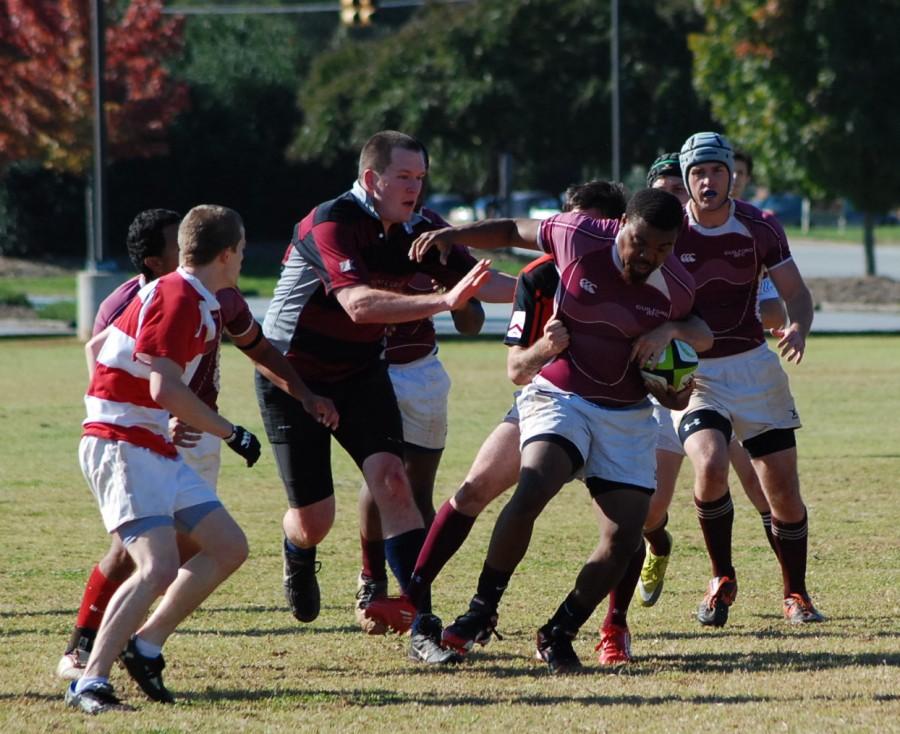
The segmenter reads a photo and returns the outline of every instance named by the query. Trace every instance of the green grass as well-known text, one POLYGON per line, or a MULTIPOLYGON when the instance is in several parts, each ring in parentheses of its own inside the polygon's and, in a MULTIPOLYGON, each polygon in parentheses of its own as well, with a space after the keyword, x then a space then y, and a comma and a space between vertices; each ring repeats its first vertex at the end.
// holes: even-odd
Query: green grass
MULTIPOLYGON (((630 615, 636 661, 616 672, 598 669, 592 651, 603 606, 575 640, 588 672, 575 677, 552 679, 532 657, 533 634, 562 600, 596 537, 588 496, 580 483, 569 484, 547 508, 502 604, 499 630, 504 634, 456 670, 433 670, 406 661, 406 639, 363 636, 355 626, 352 608, 358 566, 357 471, 338 449, 335 454, 338 513, 334 530, 320 548, 323 610, 316 623, 301 626, 286 611, 280 584, 280 517, 286 504, 269 450, 250 471, 225 450, 220 493, 249 536, 252 558, 167 643, 167 681, 181 701, 175 708, 149 704, 117 668, 113 680, 137 711, 88 720, 62 706, 63 685, 52 673, 70 631, 86 575, 107 546, 98 514, 76 463, 85 376, 81 345, 72 340, 4 341, 0 354, 0 640, 0 731, 214 732, 249 731, 610 731, 899 731, 900 723, 900 557, 897 492, 900 473, 900 377, 896 368, 900 338, 812 338, 804 364, 788 368, 805 428, 798 434, 801 476, 811 522, 809 582, 817 604, 830 620, 821 626, 792 630, 780 618, 780 576, 754 510, 735 487, 735 557, 741 588, 727 628, 702 630, 692 617, 710 571, 691 503, 689 468, 684 469, 670 516, 675 548, 664 595, 653 609, 633 608, 630 615)), ((453 341, 440 351, 453 380, 450 439, 437 483, 438 502, 454 491, 482 440, 509 407, 511 392, 503 367, 504 349, 495 343, 453 341)), ((448 620, 465 608, 477 578, 499 502, 478 521, 468 542, 439 577, 434 594, 436 611, 448 620)), ((262 427, 251 388, 251 366, 234 348, 224 347, 222 413, 258 432, 262 427)))

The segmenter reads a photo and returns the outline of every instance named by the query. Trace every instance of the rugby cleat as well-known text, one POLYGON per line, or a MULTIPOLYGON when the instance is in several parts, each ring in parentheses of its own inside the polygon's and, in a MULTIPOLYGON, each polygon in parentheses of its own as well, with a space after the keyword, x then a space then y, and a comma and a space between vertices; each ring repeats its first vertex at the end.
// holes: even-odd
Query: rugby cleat
POLYGON ((318 617, 320 610, 320 591, 316 576, 321 567, 321 563, 299 558, 283 546, 284 573, 283 582, 285 597, 293 615, 299 622, 312 622, 318 617))
POLYGON ((364 575, 360 574, 358 578, 355 609, 355 614, 357 621, 364 632, 371 635, 384 635, 388 629, 384 623, 366 616, 365 609, 374 599, 387 597, 388 585, 387 579, 381 580, 376 580, 364 575))
POLYGON ((171 704, 175 702, 174 696, 165 686, 162 679, 162 672, 166 666, 162 655, 154 657, 146 657, 137 650, 135 637, 132 637, 120 657, 123 665, 131 677, 150 699, 162 703, 171 704))
POLYGON ((542 660, 547 663, 550 673, 554 675, 561 675, 575 672, 581 669, 582 665, 572 645, 576 632, 565 629, 557 625, 552 627, 549 623, 538 629, 536 644, 536 659, 542 660))
POLYGON ((627 663, 632 660, 631 647, 631 636, 628 628, 617 625, 610 625, 601 629, 601 639, 595 649, 598 653, 598 660, 601 665, 617 665, 627 663))
POLYGON ((698 607, 697 617, 699 622, 706 626, 722 627, 726 624, 729 612, 729 607, 733 604, 737 594, 737 584, 735 580, 725 576, 711 578, 706 594, 698 607))
POLYGON ((78 708, 85 713, 92 715, 103 713, 112 710, 121 710, 126 709, 115 694, 112 686, 108 683, 99 683, 88 688, 79 693, 74 692, 77 683, 74 681, 67 686, 64 698, 65 704, 69 707, 78 708))
POLYGON ((489 641, 492 634, 502 640, 501 636, 496 630, 498 616, 495 610, 488 608, 482 600, 476 595, 470 603, 469 609, 462 615, 456 618, 453 624, 443 630, 441 641, 443 646, 456 651, 464 655, 471 651, 475 644, 486 645, 489 641))
POLYGON ((441 646, 442 626, 441 620, 433 614, 420 614, 413 623, 410 632, 410 645, 408 657, 412 660, 428 664, 437 665, 455 664, 463 661, 463 656, 451 649, 446 649, 441 646))
POLYGON ((786 620, 792 624, 799 624, 823 622, 827 619, 814 607, 812 601, 807 597, 796 593, 790 595, 784 599, 783 606, 783 613, 786 620))
POLYGON ((376 625, 381 625, 398 633, 402 634, 409 630, 417 614, 417 609, 406 596, 394 597, 384 596, 372 599, 362 611, 365 618, 376 625))
MULTIPOLYGON (((663 556, 653 554, 648 544, 646 556, 641 571, 638 583, 638 590, 642 606, 651 607, 656 603, 663 589, 664 579, 671 554, 663 556)), ((665 532, 671 547, 672 537, 666 530, 665 532)))

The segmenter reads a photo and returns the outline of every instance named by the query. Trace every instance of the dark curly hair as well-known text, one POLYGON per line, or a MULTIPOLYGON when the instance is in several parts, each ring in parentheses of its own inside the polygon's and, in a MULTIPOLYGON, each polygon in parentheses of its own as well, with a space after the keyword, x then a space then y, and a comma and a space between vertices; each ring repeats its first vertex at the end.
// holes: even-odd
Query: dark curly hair
POLYGON ((144 263, 144 258, 162 255, 165 245, 163 231, 166 227, 179 224, 182 218, 180 214, 174 211, 165 209, 151 209, 140 212, 129 226, 126 243, 129 257, 136 270, 148 277, 152 277, 153 273, 144 263))

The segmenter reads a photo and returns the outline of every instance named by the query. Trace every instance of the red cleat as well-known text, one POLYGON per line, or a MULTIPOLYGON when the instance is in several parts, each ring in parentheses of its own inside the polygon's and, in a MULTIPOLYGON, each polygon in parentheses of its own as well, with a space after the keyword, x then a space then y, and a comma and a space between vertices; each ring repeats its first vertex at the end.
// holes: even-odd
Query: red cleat
POLYGON ((372 599, 362 611, 364 617, 376 623, 381 624, 401 634, 407 632, 411 626, 417 614, 416 608, 406 596, 395 597, 383 596, 372 599))
POLYGON ((599 654, 598 658, 601 665, 615 665, 627 663, 632 660, 631 647, 631 637, 628 628, 615 625, 610 625, 601 629, 601 640, 595 649, 599 654))

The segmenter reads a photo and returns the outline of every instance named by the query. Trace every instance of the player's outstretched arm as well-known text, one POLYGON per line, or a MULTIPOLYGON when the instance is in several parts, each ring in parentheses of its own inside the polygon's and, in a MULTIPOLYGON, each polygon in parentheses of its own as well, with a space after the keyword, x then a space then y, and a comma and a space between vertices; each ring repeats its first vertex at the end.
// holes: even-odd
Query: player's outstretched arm
POLYGON ((486 303, 510 303, 513 301, 517 279, 514 276, 491 269, 489 278, 479 292, 479 300, 486 303))
POLYGON ((668 321, 635 339, 631 355, 631 359, 641 365, 651 362, 655 363, 659 356, 673 339, 684 341, 691 345, 698 353, 710 349, 713 345, 714 337, 706 322, 694 314, 687 319, 678 321, 668 321))
POLYGON ((248 334, 234 338, 234 344, 251 359, 260 373, 276 386, 300 402, 306 411, 320 423, 332 430, 336 430, 339 423, 338 411, 330 399, 313 393, 303 381, 286 357, 274 347, 268 339, 262 334, 260 325, 256 324, 248 334))
POLYGON ((507 355, 507 371, 509 379, 515 384, 524 385, 529 383, 545 364, 568 347, 570 339, 569 333, 562 321, 553 316, 545 325, 542 336, 528 347, 510 346, 507 355))
POLYGON ((89 379, 93 377, 98 357, 107 338, 111 327, 107 328, 95 335, 84 346, 89 379))
POLYGON ((441 253, 441 261, 445 263, 453 244, 463 245, 479 249, 496 249, 510 247, 518 247, 535 250, 539 249, 537 242, 540 220, 522 219, 491 219, 449 228, 429 231, 419 235, 413 243, 409 253, 410 259, 421 262, 427 252, 433 247, 437 247, 441 253))
POLYGON ((799 364, 804 354, 806 341, 812 325, 814 310, 814 304, 812 296, 793 260, 789 260, 770 270, 769 275, 785 304, 787 311, 787 324, 782 328, 774 329, 773 334, 779 338, 778 346, 782 356, 790 362, 795 361, 799 364))
POLYGON ((444 293, 433 293, 418 295, 412 295, 377 289, 364 284, 348 286, 335 291, 335 297, 354 323, 378 323, 383 324, 400 323, 427 318, 444 311, 452 311, 461 307, 478 293, 489 277, 490 260, 480 260, 459 281, 454 287, 444 293))

